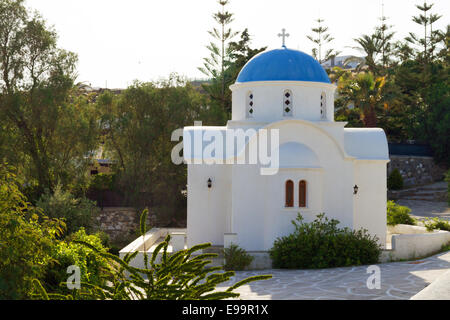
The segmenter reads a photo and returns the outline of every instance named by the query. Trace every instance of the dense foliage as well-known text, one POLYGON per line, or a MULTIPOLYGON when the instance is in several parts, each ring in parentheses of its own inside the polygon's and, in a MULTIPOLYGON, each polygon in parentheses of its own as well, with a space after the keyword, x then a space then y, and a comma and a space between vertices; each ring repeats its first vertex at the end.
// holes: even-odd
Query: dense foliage
POLYGON ((175 76, 169 80, 156 83, 135 83, 117 97, 108 91, 98 97, 97 104, 101 111, 101 125, 106 128, 104 151, 106 157, 116 160, 116 165, 113 169, 115 173, 115 188, 124 192, 134 206, 140 208, 151 205, 155 212, 162 213, 161 218, 167 221, 184 213, 186 205, 186 199, 182 192, 186 189, 187 170, 185 166, 174 164, 171 155, 173 146, 179 142, 183 126, 194 125, 194 120, 203 119, 207 110, 207 98, 182 79, 175 76), (172 135, 178 128, 180 135, 175 135, 173 143, 172 135))
POLYGON ((99 235, 95 234, 88 235, 83 228, 72 234, 63 241, 56 241, 50 254, 51 258, 44 271, 43 284, 46 289, 55 292, 63 294, 70 294, 72 291, 68 289, 65 283, 68 277, 67 268, 70 266, 76 266, 80 268, 81 281, 87 282, 101 286, 105 284, 102 274, 109 270, 110 266, 107 260, 95 254, 93 250, 79 243, 79 241, 85 242, 97 249, 100 252, 108 252, 107 248, 103 247, 102 241, 99 235))
POLYGON ((405 206, 402 206, 397 204, 393 201, 392 200, 387 202, 387 224, 393 226, 398 224, 402 224, 415 225, 416 223, 415 219, 410 215, 411 209, 405 206))
POLYGON ((224 248, 224 260, 225 258, 224 270, 228 270, 239 271, 243 270, 250 265, 254 258, 250 255, 242 248, 234 244, 229 245, 231 246, 224 248))
POLYGON ((55 237, 62 234, 65 225, 60 221, 47 218, 30 205, 19 189, 17 178, 14 173, 14 168, 0 163, 0 299, 25 299, 29 297, 32 288, 31 283, 32 278, 42 278, 46 265, 51 262, 50 253, 54 245, 55 237))
POLYGON ((303 217, 299 214, 296 220, 291 222, 295 225, 295 230, 292 234, 277 239, 273 247, 270 252, 274 268, 286 268, 290 269, 301 268, 326 268, 378 263, 379 256, 381 252, 381 248, 376 237, 372 237, 364 230, 353 231, 348 228, 338 228, 339 221, 333 219, 329 220, 324 214, 320 214, 312 223, 305 223, 303 217))
MULTIPOLYGON (((235 298, 240 297, 233 290, 245 284, 259 280, 270 279, 271 275, 266 275, 250 277, 236 283, 224 291, 217 291, 216 286, 229 280, 235 273, 231 271, 221 272, 222 267, 209 267, 212 258, 218 255, 210 253, 197 254, 200 250, 210 247, 212 244, 203 244, 171 254, 167 252, 171 236, 167 236, 164 242, 158 245, 150 258, 146 255, 144 256, 145 268, 135 268, 129 263, 138 255, 139 251, 126 255, 123 259, 100 250, 91 244, 82 241, 76 242, 93 250, 99 259, 106 259, 112 267, 107 273, 103 274, 103 278, 107 285, 99 285, 90 280, 81 283, 81 288, 71 294, 63 295, 56 293, 48 294, 38 280, 35 281, 36 294, 42 299, 69 299, 122 300, 201 300, 235 298)), ((140 230, 143 237, 147 231, 145 223, 147 214, 145 210, 140 217, 141 225, 140 230)))
POLYGON ((423 38, 412 33, 402 41, 393 42, 392 26, 388 25, 386 16, 381 17, 382 24, 377 26, 373 34, 363 35, 355 40, 364 57, 350 57, 346 63, 358 62, 357 68, 346 70, 337 67, 330 71, 330 78, 334 81, 338 81, 338 97, 336 101, 336 118, 342 121, 349 121, 349 126, 356 127, 364 126, 369 127, 378 126, 384 129, 391 142, 404 142, 410 140, 430 145, 436 161, 450 167, 450 100, 449 55, 450 25, 444 31, 432 27, 442 16, 432 13, 433 4, 426 3, 416 6, 421 13, 412 20, 424 28, 423 38))
POLYGON ((77 231, 82 227, 91 232, 95 230, 96 223, 95 219, 99 212, 99 208, 91 200, 84 198, 76 198, 70 193, 66 191, 63 191, 60 185, 57 185, 53 194, 47 193, 43 194, 36 204, 36 206, 42 209, 48 217, 62 219, 66 224, 67 229, 67 234, 71 234, 77 231))

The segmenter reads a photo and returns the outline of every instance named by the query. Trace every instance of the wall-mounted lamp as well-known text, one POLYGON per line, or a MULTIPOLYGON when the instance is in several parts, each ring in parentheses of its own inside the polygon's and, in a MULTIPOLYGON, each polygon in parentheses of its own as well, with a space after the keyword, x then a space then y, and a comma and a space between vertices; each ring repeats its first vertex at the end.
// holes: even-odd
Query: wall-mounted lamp
POLYGON ((212 181, 210 177, 207 182, 208 189, 209 188, 213 187, 212 186, 212 181))
POLYGON ((356 185, 355 185, 353 189, 354 189, 354 194, 355 196, 358 192, 359 187, 356 185))

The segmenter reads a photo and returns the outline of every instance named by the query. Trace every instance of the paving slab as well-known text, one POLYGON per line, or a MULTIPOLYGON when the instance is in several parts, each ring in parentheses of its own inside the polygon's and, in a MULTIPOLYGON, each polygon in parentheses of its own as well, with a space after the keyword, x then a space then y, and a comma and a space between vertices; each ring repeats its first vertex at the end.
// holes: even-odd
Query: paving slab
POLYGON ((249 276, 272 274, 273 278, 269 280, 254 282, 237 289, 236 292, 241 294, 240 299, 247 300, 265 299, 278 300, 318 300, 322 299, 337 300, 407 300, 425 288, 436 279, 450 270, 450 251, 417 261, 379 264, 381 277, 380 289, 368 289, 367 280, 371 274, 367 273, 367 266, 312 270, 286 270, 274 269, 258 271, 239 271, 229 282, 225 283, 222 289, 249 276))

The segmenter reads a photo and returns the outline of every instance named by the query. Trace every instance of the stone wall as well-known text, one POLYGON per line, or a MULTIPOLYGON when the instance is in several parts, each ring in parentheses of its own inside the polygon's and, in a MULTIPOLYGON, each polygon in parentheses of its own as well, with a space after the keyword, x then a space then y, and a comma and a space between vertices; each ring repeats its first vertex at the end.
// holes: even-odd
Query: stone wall
POLYGON ((420 156, 408 156, 390 155, 390 163, 388 163, 388 176, 396 168, 399 170, 403 178, 404 185, 405 187, 418 185, 422 185, 442 180, 445 173, 445 168, 436 165, 432 157, 420 156))
MULTIPOLYGON (((135 209, 130 207, 104 207, 97 218, 100 229, 101 230, 108 234, 112 243, 122 245, 126 244, 137 237, 139 228, 139 218, 135 209)), ((150 221, 151 218, 149 218, 148 224, 155 221, 150 221)))

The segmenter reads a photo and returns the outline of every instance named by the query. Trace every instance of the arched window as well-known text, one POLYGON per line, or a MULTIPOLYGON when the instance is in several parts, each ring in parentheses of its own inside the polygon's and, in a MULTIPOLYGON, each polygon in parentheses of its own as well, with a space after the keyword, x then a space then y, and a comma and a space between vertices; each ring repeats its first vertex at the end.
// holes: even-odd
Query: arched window
POLYGON ((293 99, 291 90, 286 90, 284 91, 283 100, 283 115, 286 116, 292 116, 293 114, 293 99))
POLYGON ((287 182, 286 180, 285 191, 285 207, 293 207, 294 205, 294 184, 292 180, 288 180, 287 182))
POLYGON ((247 118, 252 118, 254 113, 254 95, 252 92, 248 92, 247 96, 246 107, 246 114, 247 118))
POLYGON ((321 119, 323 119, 323 120, 327 118, 326 111, 326 96, 325 92, 322 92, 321 96, 320 105, 321 119))
POLYGON ((299 183, 299 207, 306 207, 306 198, 307 184, 305 180, 301 180, 299 183))

